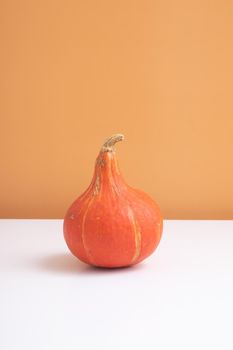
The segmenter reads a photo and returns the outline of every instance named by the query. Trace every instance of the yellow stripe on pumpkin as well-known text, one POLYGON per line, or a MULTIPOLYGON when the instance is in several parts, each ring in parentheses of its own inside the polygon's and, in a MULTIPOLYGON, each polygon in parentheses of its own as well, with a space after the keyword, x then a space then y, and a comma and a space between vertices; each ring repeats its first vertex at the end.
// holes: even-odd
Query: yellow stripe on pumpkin
POLYGON ((87 246, 85 239, 85 223, 88 212, 94 200, 94 195, 88 202, 85 212, 83 216, 82 223, 81 235, 83 244, 84 250, 91 263, 94 264, 93 259, 87 246))
POLYGON ((141 250, 141 233, 140 228, 134 214, 132 209, 130 208, 132 207, 128 207, 128 214, 133 231, 135 240, 135 252, 131 261, 131 263, 134 263, 136 261, 140 254, 141 250))

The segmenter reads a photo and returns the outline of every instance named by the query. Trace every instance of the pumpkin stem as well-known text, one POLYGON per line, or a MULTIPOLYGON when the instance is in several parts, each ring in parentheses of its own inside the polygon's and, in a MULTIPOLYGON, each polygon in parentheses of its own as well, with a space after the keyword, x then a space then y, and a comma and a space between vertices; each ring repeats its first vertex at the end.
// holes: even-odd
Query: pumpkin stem
POLYGON ((124 140, 124 135, 122 134, 115 134, 113 135, 106 140, 101 149, 101 152, 112 152, 114 151, 114 147, 115 143, 120 141, 124 140))

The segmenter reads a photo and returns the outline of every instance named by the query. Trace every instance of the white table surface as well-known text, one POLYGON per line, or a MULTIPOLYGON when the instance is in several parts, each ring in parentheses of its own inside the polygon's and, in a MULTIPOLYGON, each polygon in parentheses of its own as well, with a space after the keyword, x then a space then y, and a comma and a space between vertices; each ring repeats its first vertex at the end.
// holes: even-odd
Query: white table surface
POLYGON ((159 247, 154 254, 143 263, 131 268, 112 270, 92 268, 80 262, 69 253, 63 239, 62 220, 0 220, 0 350, 41 350, 132 349, 184 350, 233 349, 233 221, 166 221, 164 227, 164 235, 159 247))

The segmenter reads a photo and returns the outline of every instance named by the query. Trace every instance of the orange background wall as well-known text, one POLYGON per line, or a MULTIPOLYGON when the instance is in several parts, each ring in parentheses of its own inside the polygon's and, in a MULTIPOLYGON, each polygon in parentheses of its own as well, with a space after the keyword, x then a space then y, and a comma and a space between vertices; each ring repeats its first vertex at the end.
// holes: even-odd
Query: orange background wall
POLYGON ((145 190, 158 201, 166 218, 182 218, 233 219, 233 44, 233 2, 229 0, 175 0, 120 0, 116 1, 72 0, 20 0, 1 0, 0 9, 1 42, 0 69, 0 115, 1 119, 0 138, 1 165, 0 198, 0 217, 49 218, 62 217, 70 204, 89 184, 92 174, 94 162, 102 142, 112 133, 123 132, 127 141, 118 145, 118 156, 122 171, 129 184, 145 190))

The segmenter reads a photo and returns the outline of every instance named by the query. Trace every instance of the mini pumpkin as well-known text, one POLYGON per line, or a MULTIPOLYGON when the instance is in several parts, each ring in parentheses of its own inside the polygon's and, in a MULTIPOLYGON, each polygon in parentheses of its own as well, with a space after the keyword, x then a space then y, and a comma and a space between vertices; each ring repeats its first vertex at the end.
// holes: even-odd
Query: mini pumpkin
POLYGON ((75 200, 66 213, 64 220, 64 237, 70 251, 78 258, 85 263, 96 266, 110 268, 123 267, 137 264, 152 254, 158 245, 162 234, 163 222, 160 210, 158 206, 148 195, 141 191, 128 186, 122 177, 118 165, 114 147, 115 143, 124 139, 123 134, 115 134, 106 140, 102 147, 96 160, 94 175, 90 185, 87 189, 80 197, 75 200))

